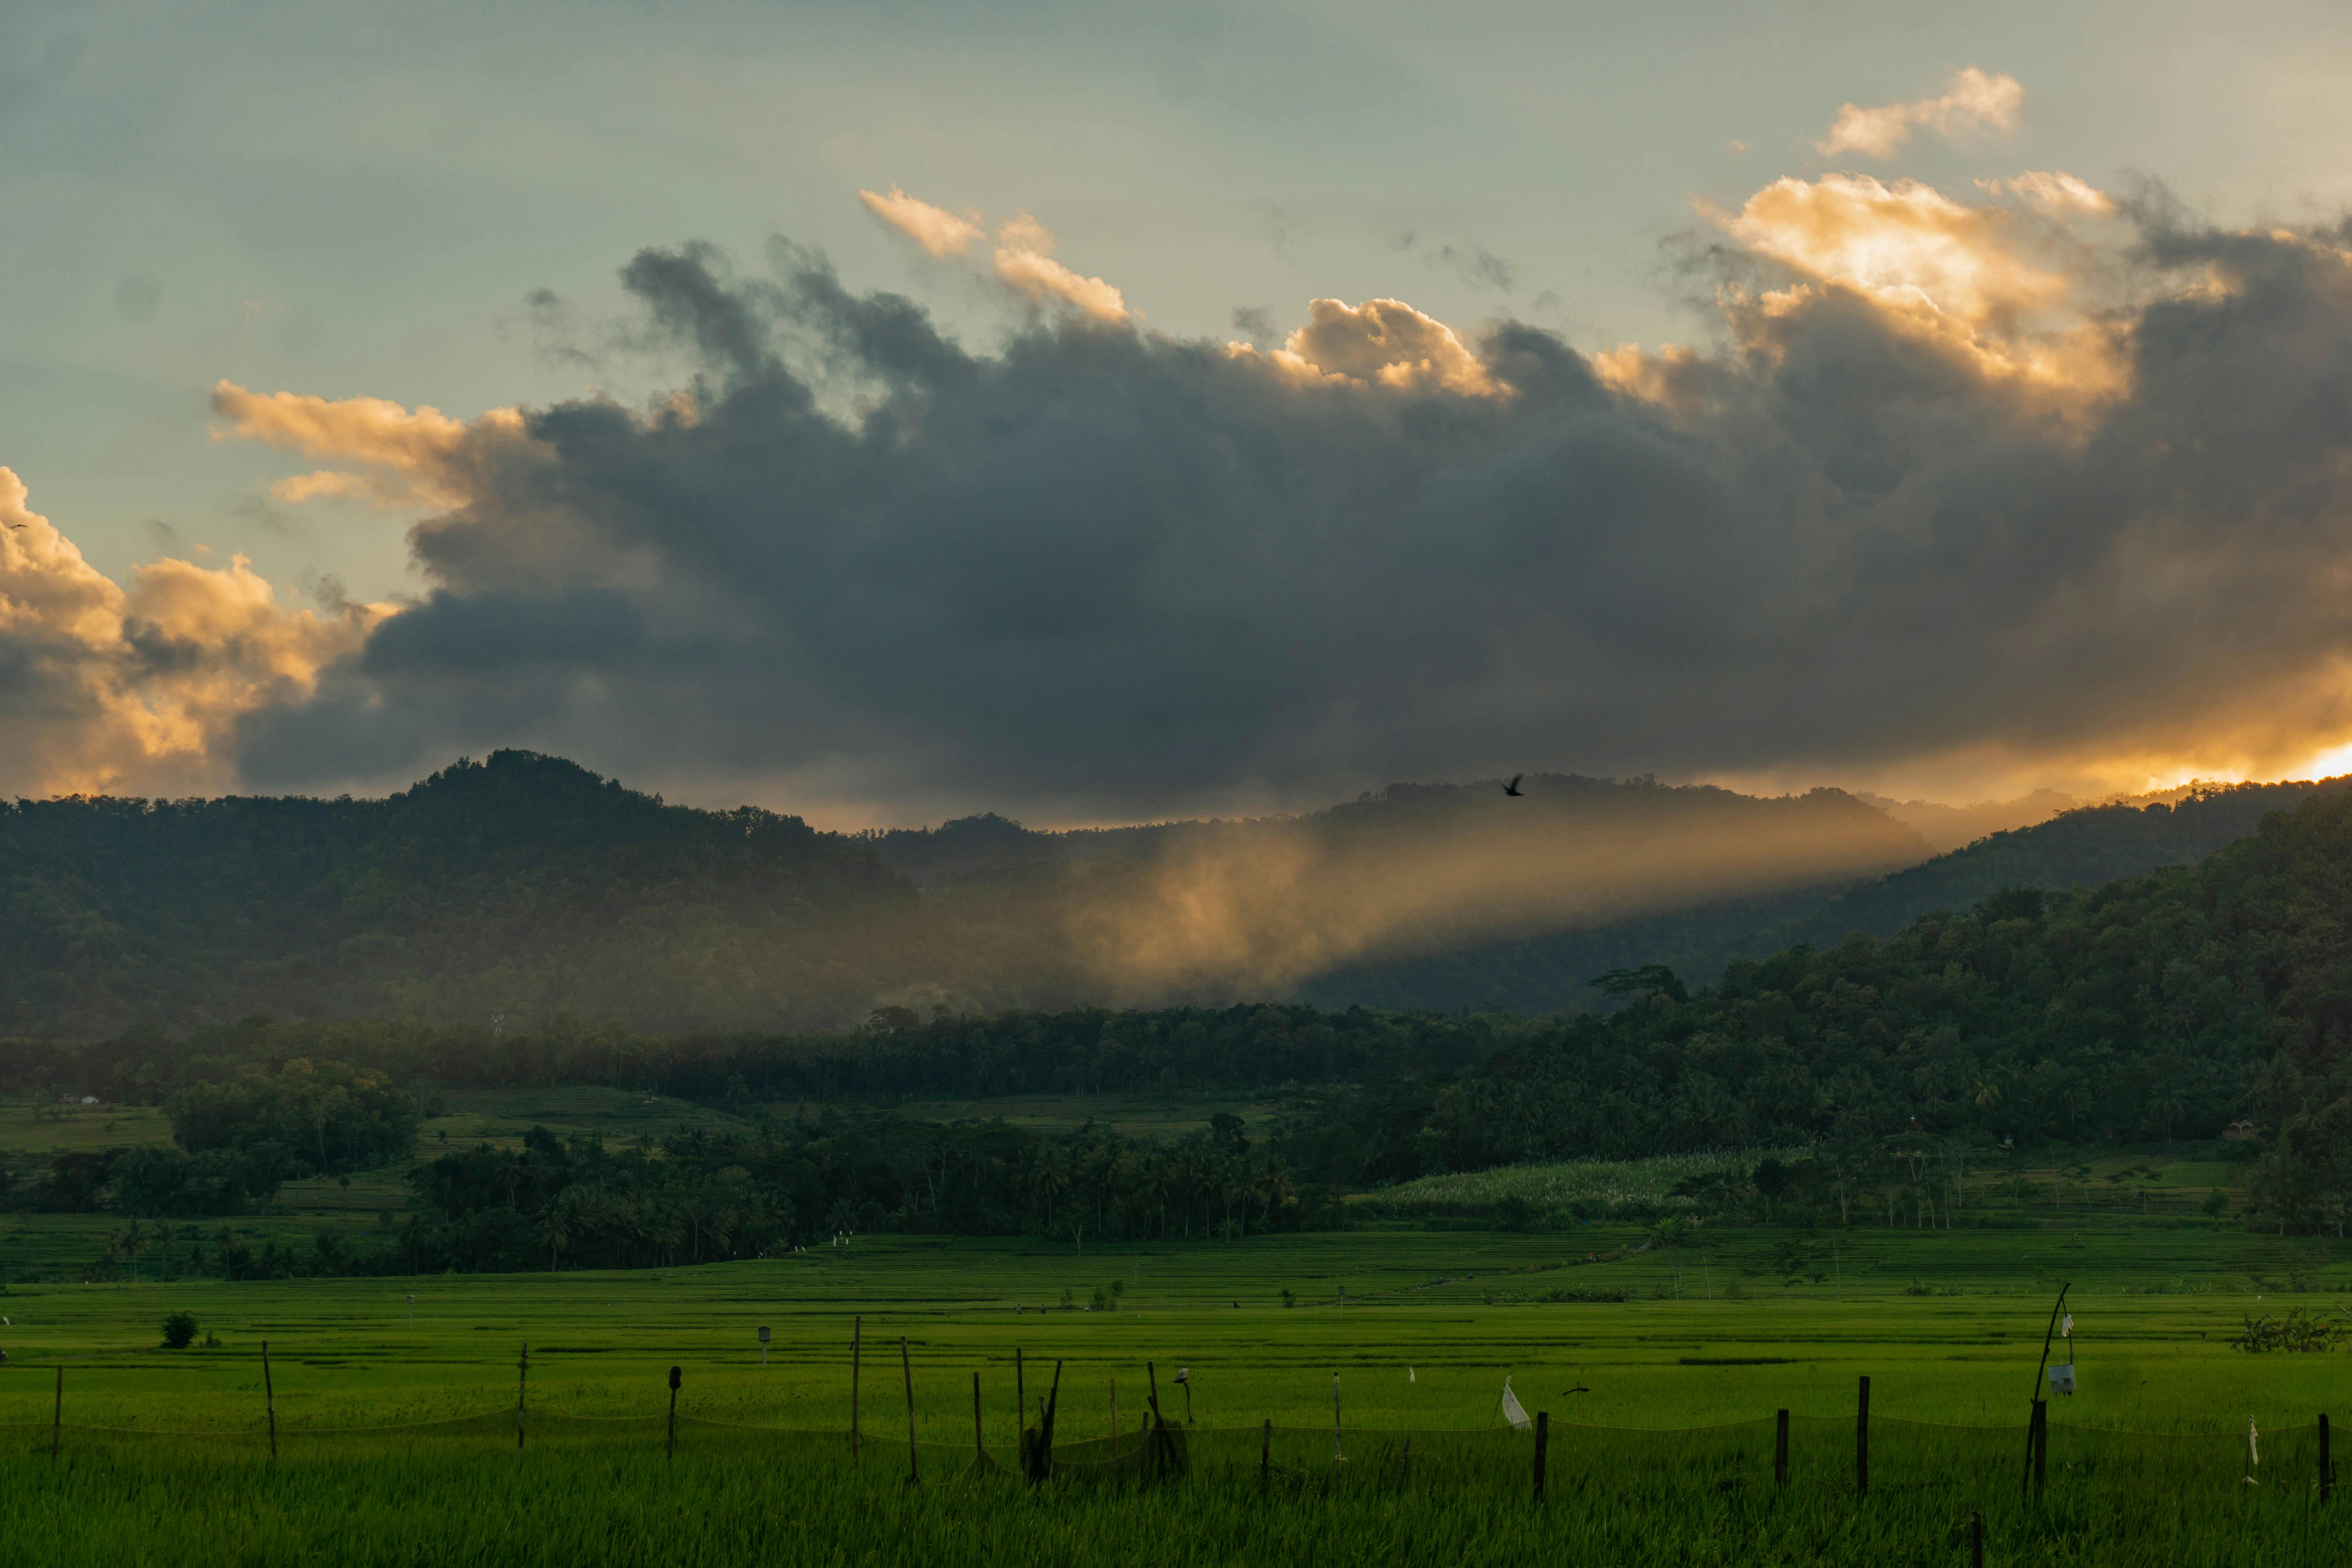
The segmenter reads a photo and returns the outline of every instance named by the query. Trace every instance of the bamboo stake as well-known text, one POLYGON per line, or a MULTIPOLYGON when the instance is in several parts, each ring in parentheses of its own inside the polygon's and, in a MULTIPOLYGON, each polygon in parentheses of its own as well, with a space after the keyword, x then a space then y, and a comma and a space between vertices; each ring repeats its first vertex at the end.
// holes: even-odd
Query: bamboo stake
POLYGON ((910 1486, 917 1484, 919 1478, 916 1441, 914 1397, 912 1392, 910 1362, 907 1338, 901 1336, 902 1368, 905 1383, 910 1471, 908 1480, 910 1486))
POLYGON ((264 1340, 261 1343, 261 1357, 265 1378, 265 1397, 268 1426, 270 1459, 273 1464, 277 1461, 277 1438, 274 1411, 274 1388, 272 1382, 268 1342, 264 1340))
POLYGON ((2032 1394, 2033 1412, 2029 1423, 2028 1453, 2021 1488, 2033 1483, 2036 1470, 2036 1436, 2043 1420, 2046 1403, 2042 1395, 2043 1383, 2051 1345, 2067 1292, 2071 1289, 2071 1282, 2062 1282, 2062 1287, 2053 1308, 2040 1363, 2037 1368, 2032 1394))
POLYGON ((972 1375, 973 1392, 973 1408, 977 1462, 984 1462, 985 1455, 982 1431, 980 1373, 975 1370, 972 1375))
POLYGON ((1777 1412, 1775 1451, 1775 1485, 1786 1485, 1788 1479, 1789 1466, 1790 1411, 1782 1407, 1777 1412))
POLYGON ((1548 1412, 1540 1410, 1536 1414, 1533 1489, 1534 1499, 1538 1504, 1543 1500, 1546 1479, 1549 1416, 1548 1412))
POLYGON ((1262 1494, 1266 1491, 1270 1479, 1271 1420, 1267 1417, 1263 1425, 1260 1475, 1262 1494))
POLYGON ((1970 1517, 1970 1568, 1983 1568, 1984 1525, 1981 1511, 1972 1511, 1970 1517))
POLYGON ((522 1342, 519 1363, 519 1373, 517 1419, 518 1452, 522 1452, 525 1439, 525 1392, 527 1384, 528 1352, 527 1342, 522 1342))
POLYGON ((2330 1423, 2326 1414, 2321 1413, 2317 1419, 2319 1473, 2319 1498, 2324 1504, 2330 1500, 2334 1478, 2330 1452, 2330 1423))
POLYGON ((862 1322, 862 1317, 854 1317, 853 1325, 852 1408, 851 1413, 850 1432, 854 1458, 859 1451, 859 1387, 862 1322))
POLYGON ((57 1367, 56 1379, 56 1399, 53 1415, 52 1460, 58 1458, 61 1430, 62 1403, 62 1380, 63 1369, 61 1364, 57 1367))

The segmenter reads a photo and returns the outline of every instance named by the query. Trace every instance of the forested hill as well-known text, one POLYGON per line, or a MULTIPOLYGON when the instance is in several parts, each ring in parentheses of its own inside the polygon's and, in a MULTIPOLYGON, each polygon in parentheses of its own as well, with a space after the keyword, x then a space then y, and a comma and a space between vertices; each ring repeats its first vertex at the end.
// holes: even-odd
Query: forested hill
POLYGON ((1043 836, 991 817, 928 833, 842 836, 757 808, 714 812, 666 805, 561 760, 511 750, 448 768, 390 799, 55 800, 0 805, 0 1035, 97 1039, 142 1024, 177 1033, 261 1012, 283 1018, 399 1018, 531 1030, 562 1022, 661 1032, 845 1029, 883 1006, 968 1015, 1084 1006, 1289 999, 1309 978, 1361 954, 1420 951, 1494 931, 1604 920, 1762 887, 1832 886, 1925 858, 1916 834, 1838 791, 1767 800, 1705 787, 1538 776, 1514 800, 1497 786, 1402 785, 1308 816, 1043 836))
POLYGON ((1378 1179, 1540 1157, 1822 1142, 1823 1162, 1864 1158, 1874 1139, 1902 1131, 2036 1144, 2214 1137, 2233 1118, 2254 1118, 2271 1139, 2262 1201, 2293 1225, 2331 1224, 2352 1204, 2352 793, 2330 788, 2193 866, 2064 893, 2005 889, 1968 910, 1923 917, 1885 942, 1857 934, 1823 952, 1801 946, 1729 968, 1719 986, 1692 992, 1664 967, 1616 978, 1630 1005, 1609 1017, 1585 1016, 1514 1043, 1481 1069, 1447 1079, 1395 1080, 1333 1097, 1292 1139, 1305 1167, 1378 1179))
POLYGON ((831 973, 809 954, 856 955, 860 936, 911 902, 912 893, 862 845, 753 807, 719 814, 667 805, 559 760, 509 751, 480 763, 463 762, 389 799, 48 800, 0 806, 0 1033, 96 1037, 140 1022, 175 1029, 263 1010, 282 1015, 449 1017, 625 1011, 682 1022, 702 1003, 756 1006, 785 1019, 841 1016, 866 1005, 874 976, 831 973))
POLYGON ((180 1041, 141 1030, 84 1046, 0 1041, 0 1093, 69 1089, 202 1109, 213 1084, 267 1100, 369 1071, 392 1083, 597 1082, 686 1095, 754 1112, 763 1104, 1080 1090, 1133 1093, 1282 1088, 1286 1113, 1260 1151, 1298 1179, 1346 1186, 1548 1157, 1625 1156, 1718 1147, 1810 1146, 1790 1177, 1812 1202, 1844 1201, 1895 1152, 1980 1148, 2007 1137, 2028 1148, 2210 1137, 2242 1116, 2260 1124, 2259 1211, 2294 1228, 2331 1227, 2352 1205, 2352 792, 2326 790, 2193 866, 2063 893, 2006 888, 1967 910, 1927 915, 1885 942, 1864 935, 1733 964, 1718 986, 1693 990, 1662 965, 1610 975, 1621 1010, 1568 1019, 1416 1016, 1274 1005, 976 1016, 888 1009, 853 1032, 656 1037, 564 1026, 526 1033, 394 1023, 240 1023, 199 1030, 180 1041))
POLYGON ((2175 802, 2096 805, 2070 810, 2037 826, 1996 833, 1954 851, 1866 881, 1833 888, 1806 887, 1745 899, 1700 902, 1589 927, 1460 946, 1448 951, 1368 961, 1334 968, 1304 984, 1301 994, 1318 1004, 1546 1013, 1578 1010, 1587 1004, 1589 980, 1612 969, 1663 962, 1696 984, 1710 984, 1735 961, 1764 957, 1799 943, 1829 948, 1856 931, 1885 938, 1925 913, 1968 908, 2003 887, 2061 890, 2146 875, 2162 867, 2191 865, 2256 829, 2266 813, 2293 808, 2315 795, 2352 787, 2352 777, 2326 780, 2204 786, 2175 802))

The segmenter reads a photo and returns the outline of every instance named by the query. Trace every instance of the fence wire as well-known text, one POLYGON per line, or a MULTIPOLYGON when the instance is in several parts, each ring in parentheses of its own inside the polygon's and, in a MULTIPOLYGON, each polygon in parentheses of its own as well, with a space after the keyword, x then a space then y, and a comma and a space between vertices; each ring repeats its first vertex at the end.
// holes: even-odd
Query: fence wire
MULTIPOLYGON (((214 1431, 141 1428, 54 1420, 0 1424, 0 1459, 185 1455, 229 1464, 386 1458, 435 1454, 520 1459, 544 1453, 647 1458, 678 1465, 719 1458, 903 1478, 919 1486, 1016 1482, 1022 1460, 1008 1446, 859 1432, 769 1426, 680 1411, 615 1416, 530 1407, 520 1420, 510 1408, 369 1426, 244 1426, 214 1431)), ((1527 1495, 1537 1486, 1535 1436, 1506 1426, 1471 1431, 1261 1424, 1251 1426, 1174 1426, 1054 1444, 1048 1484, 1071 1489, 1176 1485, 1288 1495, 1315 1492, 1527 1495)), ((1691 1428, 1631 1428, 1559 1422, 1548 1425, 1541 1481, 1548 1494, 1629 1495, 1698 1487, 1728 1494, 1779 1486, 1822 1493, 1863 1491, 1862 1446, 1853 1417, 1790 1416, 1783 1479, 1775 1416, 1691 1428)), ((2050 1421, 2042 1472, 2047 1489, 2306 1498, 2321 1487, 2321 1436, 2317 1422, 2260 1432, 2157 1433, 2117 1430, 2050 1421)), ((1868 1425, 1867 1492, 1965 1498, 2026 1489, 2032 1476, 2026 1426, 1960 1426, 1874 1415, 1868 1425)))

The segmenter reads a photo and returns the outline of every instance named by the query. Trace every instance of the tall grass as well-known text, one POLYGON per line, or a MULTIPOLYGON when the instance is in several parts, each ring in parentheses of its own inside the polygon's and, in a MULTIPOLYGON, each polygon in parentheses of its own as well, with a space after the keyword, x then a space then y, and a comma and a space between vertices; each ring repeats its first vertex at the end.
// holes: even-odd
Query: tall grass
POLYGON ((275 1467, 251 1444, 100 1444, 86 1434, 55 1464, 10 1433, 0 1478, 9 1498, 6 1561, 59 1567, 203 1564, 730 1564, 759 1561, 933 1568, 961 1565, 1402 1563, 1797 1563, 1864 1564, 1966 1563, 1969 1511, 1985 1514, 1990 1561, 2249 1567, 2341 1562, 2352 1541, 2347 1505, 2319 1506, 2305 1449, 2286 1433, 2265 1438, 2263 1486, 2243 1484, 2242 1438, 2101 1439, 2063 1426, 2053 1433, 2050 1486, 2037 1500, 2021 1493, 2021 1434, 1895 1424, 1874 1434, 1874 1486, 1866 1500, 1853 1496, 1850 1423, 1799 1424, 1790 1484, 1772 1484, 1769 1420, 1692 1434, 1557 1429, 1546 1500, 1533 1500, 1528 1440, 1517 1434, 1351 1433, 1336 1465, 1328 1430, 1281 1429, 1261 1484, 1258 1430, 1191 1433, 1188 1476, 1144 1486, 1128 1466, 1088 1471, 1082 1454, 1050 1485, 1035 1489, 951 1445, 924 1445, 912 1485, 904 1441, 870 1440, 853 1462, 844 1436, 683 1425, 673 1461, 659 1420, 541 1433, 518 1455, 508 1423, 455 1434, 359 1436, 290 1444, 275 1467))

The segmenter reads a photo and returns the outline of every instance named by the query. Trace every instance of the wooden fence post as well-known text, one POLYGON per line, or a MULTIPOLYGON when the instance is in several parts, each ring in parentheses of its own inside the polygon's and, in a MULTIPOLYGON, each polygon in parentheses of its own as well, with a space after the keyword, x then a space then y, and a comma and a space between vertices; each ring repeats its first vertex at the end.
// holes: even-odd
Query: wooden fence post
POLYGON ((1021 1348, 1016 1345, 1015 1352, 1016 1407, 1016 1436, 1026 1421, 1024 1374, 1023 1353, 1021 1348))
POLYGON ((525 1436, 525 1392, 527 1384, 528 1350, 527 1342, 522 1342, 519 1363, 519 1375, 517 1417, 518 1448, 519 1455, 523 1450, 525 1436))
POLYGON ((1970 1568, 1983 1568, 1984 1522, 1980 1510, 1970 1512, 1970 1568))
POLYGON ((677 1406, 681 1382, 681 1370, 677 1364, 669 1368, 667 1381, 669 1394, 666 1460, 674 1463, 677 1406))
POLYGON ((985 1453, 982 1431, 980 1373, 975 1370, 972 1375, 976 1458, 976 1463, 985 1463, 985 1453))
POLYGON ((1264 1423, 1262 1433, 1261 1460, 1260 1474, 1262 1494, 1267 1490, 1270 1481, 1271 1420, 1267 1417, 1264 1423))
POLYGON ((850 1432, 854 1458, 859 1451, 859 1384, 861 1356, 862 1317, 854 1317, 853 1325, 852 1405, 850 1432))
POLYGON ((2319 1473, 2319 1496, 2322 1502, 2326 1502, 2332 1494, 2333 1474, 2330 1449, 2330 1423, 2326 1414, 2321 1413, 2317 1419, 2319 1473))
POLYGON ((915 1409, 911 1381, 911 1370, 907 1337, 901 1335, 902 1368, 906 1397, 910 1469, 908 1485, 913 1486, 919 1482, 919 1471, 916 1443, 915 1409))
POLYGON ((1782 1408, 1777 1412, 1774 1465, 1775 1483, 1784 1486, 1789 1479, 1790 1411, 1782 1408))
POLYGON ((53 1413, 52 1456, 53 1461, 58 1458, 61 1433, 62 1401, 62 1363, 56 1368, 56 1400, 53 1413))
POLYGON ((265 1380, 265 1398, 268 1426, 270 1460, 274 1464, 278 1457, 274 1409, 274 1387, 272 1382, 268 1342, 261 1341, 261 1356, 265 1380))
POLYGON ((1539 1410, 1536 1415, 1535 1428, 1533 1493, 1535 1501, 1540 1503, 1544 1499, 1546 1478, 1549 1417, 1548 1412, 1539 1410))
POLYGON ((1868 1489, 1869 1447, 1868 1436, 1870 1378, 1864 1374, 1859 1380, 1857 1416, 1856 1481, 1858 1498, 1866 1497, 1868 1489))
POLYGON ((2038 1399, 2033 1402, 2029 1435, 2032 1483, 2037 1494, 2043 1489, 2046 1479, 2048 1404, 2046 1400, 2038 1399))

